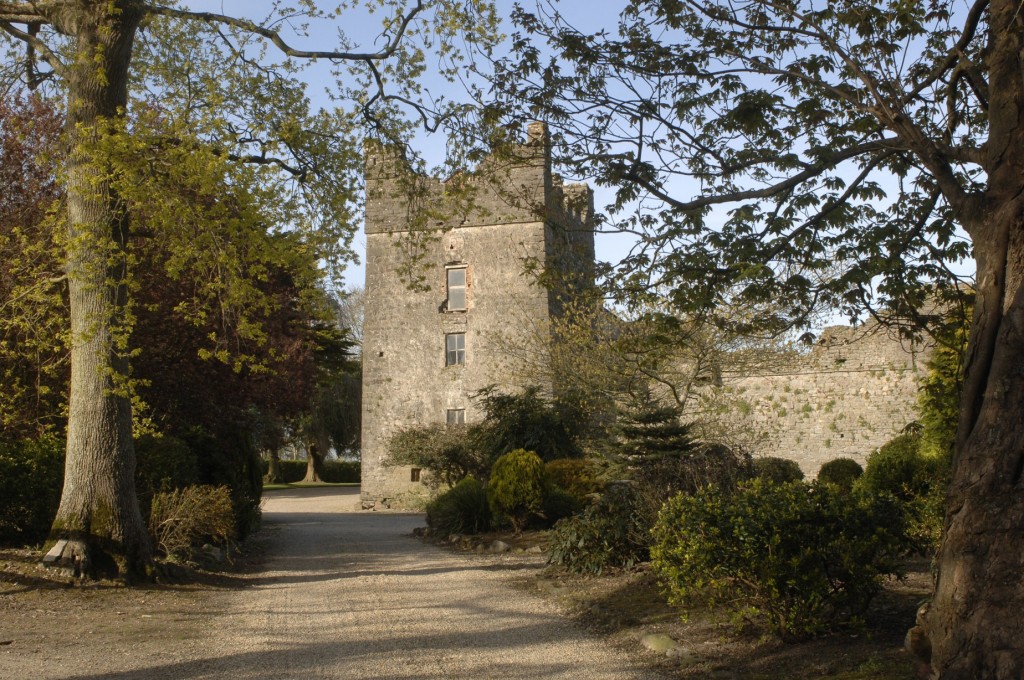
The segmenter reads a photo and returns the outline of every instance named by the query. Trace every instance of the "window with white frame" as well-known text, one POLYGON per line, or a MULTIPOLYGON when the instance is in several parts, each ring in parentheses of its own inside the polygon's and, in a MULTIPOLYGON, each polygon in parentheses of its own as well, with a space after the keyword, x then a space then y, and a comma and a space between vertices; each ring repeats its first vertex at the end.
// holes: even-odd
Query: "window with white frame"
POLYGON ((465 425, 465 409, 447 409, 447 417, 446 421, 448 425, 465 425))
POLYGON ((447 269, 447 311, 465 311, 467 308, 467 267, 453 267, 447 269))
POLYGON ((450 366, 455 365, 465 365, 465 333, 452 333, 446 335, 446 365, 450 366))

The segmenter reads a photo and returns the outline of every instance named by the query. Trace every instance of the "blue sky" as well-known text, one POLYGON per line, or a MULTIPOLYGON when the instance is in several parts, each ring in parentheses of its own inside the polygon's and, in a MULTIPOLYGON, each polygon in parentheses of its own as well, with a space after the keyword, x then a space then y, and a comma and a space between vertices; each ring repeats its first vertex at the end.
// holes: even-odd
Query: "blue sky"
MULTIPOLYGON (((365 8, 358 7, 344 12, 341 20, 310 25, 310 36, 298 36, 286 26, 283 32, 286 38, 295 47, 313 49, 331 49, 337 45, 337 29, 342 29, 350 40, 362 42, 368 47, 379 34, 379 17, 366 12, 365 8)), ((270 0, 185 0, 181 4, 191 10, 215 12, 260 21, 268 15, 274 3, 270 0)), ((578 16, 582 29, 593 30, 615 23, 619 3, 612 0, 569 0, 561 4, 561 9, 578 16)), ((335 84, 327 63, 318 63, 309 67, 305 73, 309 96, 314 105, 330 106, 326 91, 335 84)), ((615 262, 624 257, 632 243, 632 238, 617 234, 598 234, 596 240, 598 259, 615 262)), ((443 158, 445 141, 437 135, 422 135, 418 142, 418 150, 430 162, 440 162, 443 158)), ((362 286, 365 270, 361 263, 352 266, 346 274, 346 286, 362 286)), ((429 77, 424 80, 427 87, 442 87, 448 96, 454 95, 453 85, 429 77)), ((507 18, 514 4, 510 0, 499 0, 496 4, 502 16, 507 18)), ((354 245, 361 259, 365 250, 365 239, 360 232, 355 238, 354 245)), ((596 200, 599 208, 602 204, 602 194, 596 200)), ((319 3, 320 7, 326 8, 332 3, 319 3)))

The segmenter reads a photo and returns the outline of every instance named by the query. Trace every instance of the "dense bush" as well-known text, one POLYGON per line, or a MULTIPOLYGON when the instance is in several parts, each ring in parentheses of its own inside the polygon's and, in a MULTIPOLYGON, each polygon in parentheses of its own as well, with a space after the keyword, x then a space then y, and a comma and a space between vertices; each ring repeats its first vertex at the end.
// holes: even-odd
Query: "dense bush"
POLYGON ((25 440, 14 443, 0 443, 0 543, 15 545, 32 545, 43 541, 48 534, 59 503, 63 479, 65 442, 53 436, 35 440, 25 440))
POLYGON ((544 496, 544 463, 535 452, 517 449, 500 456, 495 462, 487 486, 488 503, 495 523, 501 525, 511 525, 517 534, 523 529, 530 517, 541 512, 544 496))
POLYGON ((643 466, 635 470, 633 476, 642 488, 649 490, 658 500, 658 507, 670 497, 678 493, 692 493, 707 486, 718 486, 724 488, 732 488, 752 475, 752 463, 749 455, 722 445, 697 443, 683 455, 647 460, 643 466))
POLYGON ((856 489, 865 494, 891 494, 902 501, 910 518, 910 534, 918 551, 926 554, 937 548, 941 533, 944 515, 944 500, 950 473, 948 458, 924 455, 921 449, 921 435, 917 432, 909 432, 896 437, 868 456, 864 474, 856 481, 856 489))
POLYGON ((430 502, 426 508, 426 517, 428 525, 441 535, 446 536, 453 534, 475 534, 490 528, 490 513, 485 486, 473 477, 466 477, 453 487, 430 502))
POLYGON ((175 437, 159 435, 145 435, 135 440, 135 449, 137 458, 136 475, 136 489, 143 517, 149 514, 152 498, 158 492, 175 490, 200 483, 198 463, 195 454, 184 441, 175 437))
POLYGON ((573 495, 556 485, 549 483, 545 484, 541 510, 539 514, 540 526, 546 528, 565 518, 570 517, 580 511, 584 504, 573 495))
POLYGON ((533 386, 528 387, 518 394, 501 394, 494 385, 478 392, 476 397, 485 419, 473 432, 474 444, 483 455, 485 460, 492 463, 508 452, 521 449, 535 452, 542 460, 549 461, 564 458, 579 458, 584 454, 577 441, 586 422, 582 414, 568 404, 543 398, 539 387, 533 386))
POLYGON ((766 456, 753 459, 753 471, 756 478, 772 482, 776 484, 784 484, 796 481, 802 481, 805 476, 798 464, 794 461, 778 457, 766 456))
POLYGON ((236 525, 236 536, 242 540, 258 527, 261 519, 262 473, 259 455, 248 432, 242 429, 232 430, 219 433, 215 436, 201 429, 195 429, 180 436, 195 454, 199 469, 199 480, 204 485, 229 487, 236 525))
POLYGON ((690 496, 679 494, 664 507, 654 531, 652 563, 675 603, 690 604, 704 598, 709 605, 724 603, 742 617, 760 617, 770 630, 787 639, 799 639, 834 629, 841 625, 856 623, 888 574, 895 574, 906 544, 905 525, 899 503, 890 496, 871 497, 845 494, 832 485, 795 482, 779 485, 758 478, 731 493, 710 487, 690 496))
POLYGON ((897 436, 869 455, 863 475, 857 484, 866 491, 874 493, 889 493, 906 500, 927 495, 933 486, 943 473, 942 462, 939 458, 922 456, 920 449, 921 439, 919 433, 911 432, 897 436))
POLYGON ((968 299, 965 306, 954 305, 948 308, 949 314, 942 318, 934 336, 936 343, 926 363, 928 371, 921 383, 918 400, 921 429, 920 452, 927 457, 949 459, 951 455, 960 413, 960 398, 963 380, 964 356, 970 329, 970 322, 973 300, 968 299))
POLYGON ((431 487, 452 486, 467 476, 486 478, 490 462, 476 441, 477 426, 434 424, 436 425, 416 426, 401 430, 391 437, 387 444, 388 456, 388 465, 404 465, 422 469, 429 472, 424 481, 431 487))
POLYGON ((638 510, 639 498, 633 485, 628 483, 615 483, 608 486, 600 499, 577 515, 558 522, 551 533, 548 548, 548 559, 550 563, 560 565, 576 573, 599 573, 606 568, 631 566, 647 558, 649 541, 648 528, 641 519, 638 510))
POLYGON ((204 544, 225 545, 236 536, 234 509, 230 490, 225 486, 211 486, 201 485, 155 493, 152 499, 149 521, 150 533, 156 549, 167 557, 188 558, 194 548, 204 544))
POLYGON ((595 461, 587 458, 578 458, 574 459, 559 459, 550 461, 545 464, 545 475, 549 483, 565 491, 580 503, 587 503, 592 495, 599 493, 603 487, 603 482, 599 479, 595 461))
POLYGON ((322 478, 325 483, 359 483, 361 480, 361 467, 359 462, 351 461, 325 461, 323 465, 322 478))
POLYGON ((860 464, 850 458, 837 458, 825 463, 820 467, 817 477, 819 482, 832 484, 848 492, 852 491, 856 480, 863 475, 863 469, 860 464))

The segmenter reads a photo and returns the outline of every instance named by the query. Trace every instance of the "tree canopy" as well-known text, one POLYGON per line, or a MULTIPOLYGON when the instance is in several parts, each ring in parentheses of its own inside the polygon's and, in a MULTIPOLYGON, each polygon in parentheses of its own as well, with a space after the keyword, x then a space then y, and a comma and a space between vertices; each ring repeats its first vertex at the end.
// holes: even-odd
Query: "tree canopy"
POLYGON ((516 8, 512 56, 496 63, 496 107, 512 103, 518 117, 525 102, 528 114, 552 121, 559 159, 570 171, 616 189, 606 227, 635 233, 639 243, 618 268, 614 283, 623 296, 641 297, 665 287, 681 306, 691 309, 731 304, 768 305, 772 325, 808 324, 810 311, 823 305, 838 306, 852 315, 880 307, 918 308, 925 296, 953 285, 971 251, 960 216, 985 182, 984 142, 989 132, 982 57, 987 31, 986 2, 957 11, 947 3, 861 2, 824 3, 757 1, 737 3, 632 0, 624 3, 616 26, 589 33, 576 28, 555 3, 541 3, 534 11, 516 8))
POLYGON ((938 550, 935 598, 920 612, 911 647, 935 678, 1015 678, 1024 674, 1019 608, 1024 601, 1018 540, 1024 523, 1024 497, 1019 484, 1024 468, 1024 369, 1019 358, 1024 351, 1024 80, 1024 21, 1018 1, 980 0, 965 3, 846 0, 819 3, 808 0, 624 0, 615 26, 579 31, 550 1, 514 11, 513 55, 499 61, 485 121, 550 120, 561 160, 573 172, 615 188, 609 223, 636 235, 639 243, 610 278, 612 292, 627 300, 667 294, 675 308, 716 315, 727 322, 730 306, 764 310, 753 326, 778 330, 807 324, 816 305, 834 305, 852 315, 884 309, 919 322, 931 296, 961 300, 957 269, 974 259, 974 300, 942 547, 938 550))
POLYGON ((358 224, 363 136, 403 142, 417 126, 437 129, 449 124, 461 105, 427 92, 420 79, 432 67, 443 81, 457 79, 465 54, 492 45, 495 20, 490 4, 477 0, 368 0, 364 9, 380 29, 349 36, 339 29, 336 45, 324 49, 295 46, 308 41, 307 23, 319 21, 338 29, 359 10, 347 2, 329 10, 314 2, 272 3, 269 15, 257 18, 194 10, 176 2, 158 4, 135 0, 49 1, 45 2, 0 1, 0 83, 5 94, 33 88, 65 101, 63 148, 57 173, 65 208, 58 222, 70 317, 66 479, 46 558, 80 574, 145 575, 152 552, 134 496, 132 425, 132 362, 140 348, 132 340, 140 305, 148 301, 140 288, 163 282, 181 296, 172 310, 205 331, 200 352, 237 371, 265 371, 283 351, 268 340, 267 327, 283 323, 281 295, 316 291, 302 276, 337 275, 352 256, 350 242, 358 224), (315 60, 328 63, 334 82, 328 88, 337 108, 314 111, 299 75, 301 64, 315 60), (159 261, 147 261, 142 254, 160 254, 159 261))

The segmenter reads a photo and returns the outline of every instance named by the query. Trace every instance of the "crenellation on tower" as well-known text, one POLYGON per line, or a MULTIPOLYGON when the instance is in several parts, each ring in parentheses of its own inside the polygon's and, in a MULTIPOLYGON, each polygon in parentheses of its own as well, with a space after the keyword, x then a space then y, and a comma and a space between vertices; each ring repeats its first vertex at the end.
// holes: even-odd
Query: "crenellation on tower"
POLYGON ((487 157, 473 171, 459 173, 443 181, 422 177, 378 145, 366 145, 366 267, 363 382, 362 503, 364 508, 400 507, 423 486, 416 470, 387 465, 387 442, 397 431, 411 426, 480 420, 472 395, 491 384, 514 391, 509 361, 505 347, 519 336, 547 333, 553 316, 558 314, 558 287, 540 285, 537 273, 557 271, 580 285, 593 280, 593 196, 584 185, 561 186, 551 171, 550 141, 544 124, 531 124, 524 143, 487 157))

